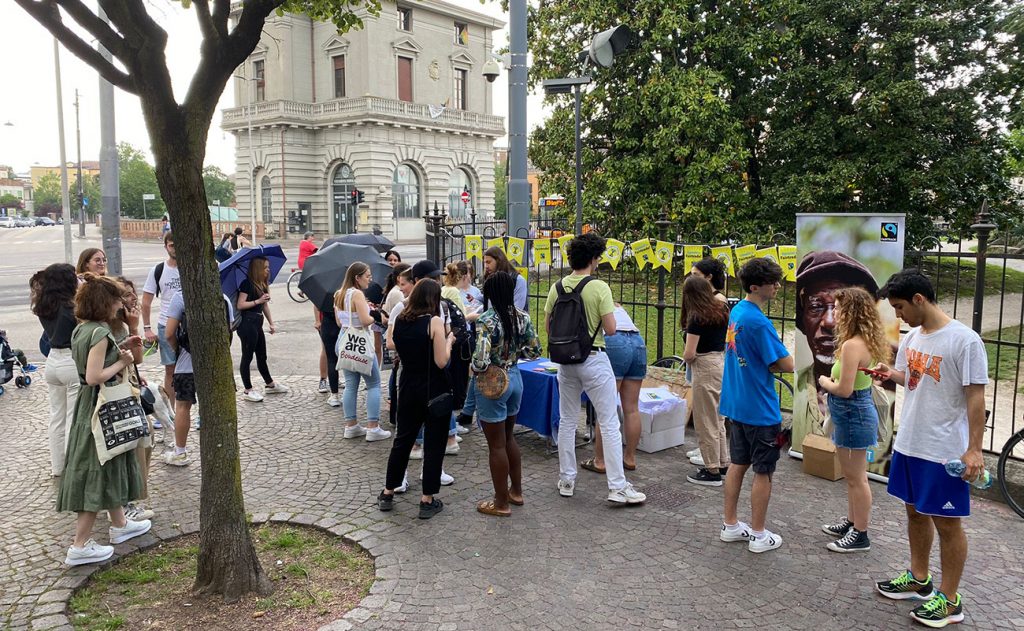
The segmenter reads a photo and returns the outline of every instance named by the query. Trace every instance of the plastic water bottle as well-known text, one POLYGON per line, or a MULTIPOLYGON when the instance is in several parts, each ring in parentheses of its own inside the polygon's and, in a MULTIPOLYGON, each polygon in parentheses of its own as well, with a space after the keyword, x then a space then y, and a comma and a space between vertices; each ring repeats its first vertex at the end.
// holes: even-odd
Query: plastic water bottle
MULTIPOLYGON (((945 470, 951 476, 960 478, 966 469, 966 465, 959 459, 955 459, 945 463, 945 470)), ((982 490, 990 488, 993 482, 989 471, 983 469, 982 474, 970 485, 982 490)))

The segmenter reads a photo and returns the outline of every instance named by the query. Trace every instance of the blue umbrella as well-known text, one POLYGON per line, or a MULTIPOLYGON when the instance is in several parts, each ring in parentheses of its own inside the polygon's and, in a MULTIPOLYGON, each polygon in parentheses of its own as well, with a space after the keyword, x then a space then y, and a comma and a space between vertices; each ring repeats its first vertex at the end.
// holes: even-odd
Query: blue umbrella
POLYGON ((279 245, 261 245, 254 247, 244 247, 240 249, 227 260, 219 264, 220 278, 223 292, 231 300, 232 305, 236 301, 239 287, 248 277, 249 266, 252 259, 257 258, 266 258, 269 263, 269 273, 268 284, 272 284, 288 259, 279 245))

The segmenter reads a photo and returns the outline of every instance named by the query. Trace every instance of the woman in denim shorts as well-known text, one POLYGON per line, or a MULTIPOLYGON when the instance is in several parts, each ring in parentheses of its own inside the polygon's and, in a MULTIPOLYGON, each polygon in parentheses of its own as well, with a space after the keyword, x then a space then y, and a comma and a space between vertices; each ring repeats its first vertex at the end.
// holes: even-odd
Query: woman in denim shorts
POLYGON ((489 463, 494 489, 494 499, 479 502, 476 509, 483 514, 498 516, 511 515, 510 504, 523 505, 523 498, 520 451, 513 432, 523 393, 522 379, 517 363, 519 358, 535 359, 540 356, 542 350, 529 316, 514 306, 515 277, 505 272, 495 272, 484 282, 483 295, 486 311, 476 320, 477 342, 471 364, 474 373, 482 373, 492 365, 506 370, 508 377, 508 386, 504 394, 496 399, 489 398, 482 393, 476 380, 471 386, 475 389, 476 413, 485 435, 489 451, 489 463))
MULTIPOLYGON (((605 337, 606 351, 614 373, 623 416, 623 430, 625 441, 623 456, 624 470, 636 470, 636 452, 641 433, 641 421, 638 404, 640 392, 647 372, 647 350, 643 337, 625 309, 617 303, 613 313, 616 321, 616 334, 605 337)), ((581 463, 582 468, 604 474, 603 447, 600 429, 596 428, 594 439, 594 457, 581 463)))
POLYGON ((879 418, 872 396, 872 379, 860 369, 869 369, 877 363, 890 361, 891 351, 873 295, 859 286, 835 290, 833 312, 836 334, 836 359, 830 376, 820 376, 819 383, 828 393, 828 405, 834 429, 833 436, 848 489, 848 515, 839 522, 821 527, 825 533, 839 538, 826 546, 836 552, 855 552, 871 550, 867 532, 872 500, 871 491, 868 483, 866 450, 876 445, 879 418))

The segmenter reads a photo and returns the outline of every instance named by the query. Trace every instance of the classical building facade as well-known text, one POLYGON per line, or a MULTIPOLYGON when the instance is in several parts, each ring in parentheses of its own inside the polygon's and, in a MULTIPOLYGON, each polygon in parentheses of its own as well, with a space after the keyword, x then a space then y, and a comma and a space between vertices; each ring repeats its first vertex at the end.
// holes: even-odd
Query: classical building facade
POLYGON ((481 74, 493 48, 493 32, 504 26, 502 21, 437 0, 417 0, 397 3, 385 2, 380 16, 363 15, 364 29, 341 34, 331 25, 293 14, 269 18, 260 44, 236 74, 234 88, 237 107, 223 111, 221 126, 236 137, 236 197, 241 221, 247 221, 254 207, 257 221, 280 224, 293 215, 302 218, 305 227, 323 235, 381 230, 391 237, 404 240, 423 238, 425 211, 436 205, 455 217, 465 216, 472 206, 479 212, 494 210, 494 140, 504 134, 504 118, 492 115, 491 86, 481 74), (363 202, 356 204, 353 190, 363 193, 363 202))

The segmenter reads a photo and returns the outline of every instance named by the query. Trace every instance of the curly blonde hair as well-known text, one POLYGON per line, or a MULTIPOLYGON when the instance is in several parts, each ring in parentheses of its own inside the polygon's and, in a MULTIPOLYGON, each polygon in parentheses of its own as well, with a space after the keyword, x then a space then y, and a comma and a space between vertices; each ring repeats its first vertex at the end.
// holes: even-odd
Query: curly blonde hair
POLYGON ((864 340, 871 357, 876 361, 885 362, 891 361, 892 351, 890 343, 886 336, 875 298, 872 294, 860 287, 847 287, 835 291, 833 295, 837 308, 835 357, 839 360, 843 342, 858 336, 864 340))

